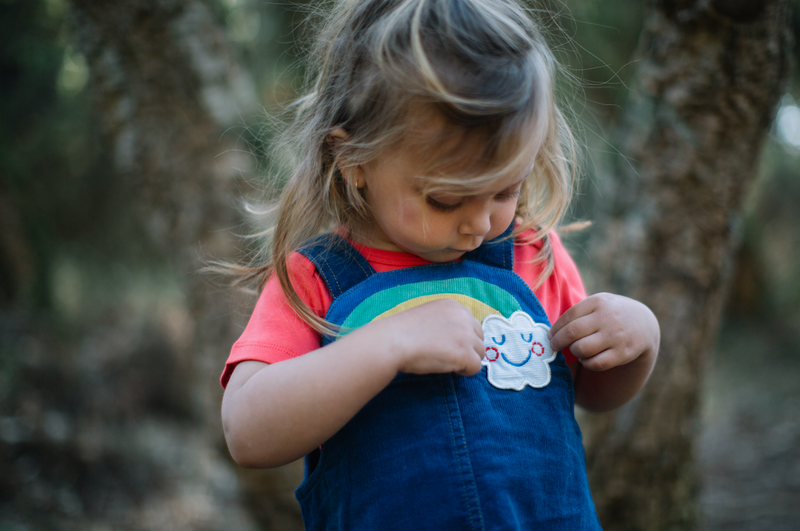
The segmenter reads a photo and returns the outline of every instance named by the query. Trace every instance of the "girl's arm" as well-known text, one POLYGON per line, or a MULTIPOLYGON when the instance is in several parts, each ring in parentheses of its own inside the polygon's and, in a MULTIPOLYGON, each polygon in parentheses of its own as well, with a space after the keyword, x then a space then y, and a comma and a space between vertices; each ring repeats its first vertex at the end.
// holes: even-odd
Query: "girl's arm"
POLYGON ((640 391, 648 379, 656 360, 660 341, 660 329, 655 316, 644 304, 626 297, 605 293, 600 293, 589 297, 574 305, 557 320, 550 330, 552 350, 560 350, 568 346, 579 361, 572 364, 576 403, 589 410, 596 411, 608 411, 623 405, 640 391))
POLYGON ((222 421, 228 447, 235 462, 246 467, 273 467, 291 462, 311 452, 333 435, 400 372, 424 374, 454 372, 464 375, 473 375, 480 371, 483 352, 483 336, 480 324, 465 307, 453 300, 441 299, 419 306, 385 319, 372 322, 313 352, 271 365, 254 361, 243 362, 236 366, 224 394, 222 404, 222 421))

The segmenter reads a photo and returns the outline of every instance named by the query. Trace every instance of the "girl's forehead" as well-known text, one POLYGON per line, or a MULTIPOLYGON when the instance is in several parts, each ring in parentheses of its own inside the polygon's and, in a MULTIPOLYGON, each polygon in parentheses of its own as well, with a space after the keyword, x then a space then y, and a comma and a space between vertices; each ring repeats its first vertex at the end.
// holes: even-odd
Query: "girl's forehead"
POLYGON ((503 185, 510 186, 531 174, 538 146, 524 142, 522 132, 506 138, 490 138, 484 131, 452 125, 437 113, 431 112, 427 115, 411 115, 399 147, 404 155, 411 158, 420 178, 429 185, 478 190, 503 185), (489 149, 490 142, 495 149, 489 149))

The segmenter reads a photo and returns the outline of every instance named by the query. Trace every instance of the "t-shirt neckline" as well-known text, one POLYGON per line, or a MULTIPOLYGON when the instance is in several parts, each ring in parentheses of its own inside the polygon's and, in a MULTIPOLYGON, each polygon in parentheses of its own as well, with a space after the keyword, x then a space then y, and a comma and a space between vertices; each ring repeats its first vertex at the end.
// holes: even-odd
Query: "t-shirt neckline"
POLYGON ((398 251, 385 250, 367 246, 356 242, 348 238, 348 240, 354 247, 358 251, 366 258, 368 262, 372 262, 390 266, 409 266, 426 265, 434 263, 410 253, 398 251))

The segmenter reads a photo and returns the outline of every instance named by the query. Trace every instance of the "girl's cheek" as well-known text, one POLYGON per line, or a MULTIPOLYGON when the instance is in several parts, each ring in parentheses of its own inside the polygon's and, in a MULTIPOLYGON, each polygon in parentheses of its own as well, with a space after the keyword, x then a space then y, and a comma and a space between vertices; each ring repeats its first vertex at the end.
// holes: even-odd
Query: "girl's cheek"
POLYGON ((403 224, 409 224, 421 221, 423 213, 413 202, 401 199, 399 204, 400 220, 403 224))
POLYGON ((505 207, 491 216, 491 220, 492 232, 486 237, 489 239, 498 236, 504 232, 514 219, 516 210, 516 203, 512 207, 505 207))

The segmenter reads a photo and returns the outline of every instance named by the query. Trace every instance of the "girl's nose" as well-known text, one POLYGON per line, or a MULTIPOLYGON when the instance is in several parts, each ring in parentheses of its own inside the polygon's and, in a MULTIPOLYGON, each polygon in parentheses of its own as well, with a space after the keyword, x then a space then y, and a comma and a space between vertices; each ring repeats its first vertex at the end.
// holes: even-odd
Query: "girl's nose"
POLYGON ((491 210, 489 201, 472 201, 468 208, 463 211, 465 215, 459 226, 459 234, 468 235, 481 237, 488 233, 491 227, 491 210))

